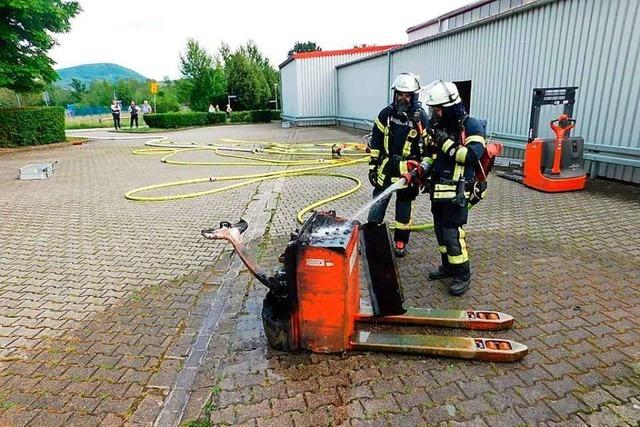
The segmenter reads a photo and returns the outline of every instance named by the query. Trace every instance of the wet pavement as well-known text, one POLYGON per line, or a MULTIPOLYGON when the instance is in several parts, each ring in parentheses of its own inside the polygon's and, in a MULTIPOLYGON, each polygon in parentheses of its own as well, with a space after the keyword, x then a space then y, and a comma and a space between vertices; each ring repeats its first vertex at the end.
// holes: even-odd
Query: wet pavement
MULTIPOLYGON (((80 146, 59 145, 43 148, 0 152, 0 345, 0 425, 167 425, 198 420, 213 425, 557 425, 637 425, 640 421, 640 192, 637 187, 602 181, 590 182, 585 192, 547 195, 492 176, 489 197, 472 211, 467 229, 474 278, 470 292, 459 298, 449 296, 444 283, 426 281, 426 272, 438 263, 437 246, 432 232, 412 233, 408 256, 398 262, 408 305, 418 307, 494 309, 514 315, 516 322, 512 331, 484 332, 413 327, 402 331, 454 335, 502 337, 528 345, 530 354, 521 362, 500 364, 409 355, 355 352, 333 355, 279 352, 268 348, 260 315, 265 288, 245 272, 226 243, 202 239, 199 231, 225 220, 249 219, 249 250, 266 267, 273 268, 296 225, 295 213, 308 204, 351 187, 351 182, 330 177, 297 177, 267 181, 217 195, 164 203, 143 203, 124 200, 123 193, 141 186, 199 177, 265 172, 272 168, 171 166, 159 162, 159 156, 133 156, 130 149, 141 146, 141 140, 92 141, 80 146), (44 181, 16 181, 17 167, 47 160, 59 160, 57 175, 44 181)), ((172 141, 208 143, 224 138, 283 142, 360 141, 360 132, 335 127, 282 129, 276 124, 229 126, 166 133, 172 141)), ((365 184, 358 193, 324 206, 347 218, 371 198, 364 165, 334 170, 358 176, 365 184)), ((430 222, 428 197, 421 195, 414 205, 413 223, 430 222)), ((214 159, 210 153, 188 154, 191 159, 214 159)))

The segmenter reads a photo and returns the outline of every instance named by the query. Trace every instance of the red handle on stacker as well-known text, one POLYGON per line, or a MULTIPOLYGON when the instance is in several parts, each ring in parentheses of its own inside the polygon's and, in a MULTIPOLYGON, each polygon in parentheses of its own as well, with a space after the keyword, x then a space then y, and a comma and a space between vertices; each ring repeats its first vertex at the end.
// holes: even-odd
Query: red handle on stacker
POLYGON ((560 174, 560 166, 562 151, 562 145, 565 138, 565 134, 575 127, 576 119, 570 119, 566 114, 562 114, 557 119, 550 121, 550 126, 555 135, 554 150, 554 158, 551 173, 554 174, 560 174))

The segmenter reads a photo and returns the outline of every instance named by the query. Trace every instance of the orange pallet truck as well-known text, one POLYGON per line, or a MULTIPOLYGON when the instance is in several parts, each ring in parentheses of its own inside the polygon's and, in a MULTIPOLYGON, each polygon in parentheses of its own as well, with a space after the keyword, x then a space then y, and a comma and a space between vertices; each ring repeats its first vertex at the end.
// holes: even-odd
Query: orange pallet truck
POLYGON ((498 362, 516 361, 525 356, 528 350, 525 345, 507 339, 459 337, 381 332, 362 328, 359 324, 368 322, 401 324, 428 325, 483 330, 496 330, 510 328, 514 318, 501 312, 481 310, 445 310, 412 308, 404 309, 396 261, 387 224, 366 224, 362 225, 337 217, 334 211, 315 213, 295 232, 280 259, 282 266, 271 275, 246 254, 240 234, 249 226, 244 220, 234 225, 224 221, 219 228, 203 230, 201 235, 210 239, 223 239, 229 241, 252 274, 269 289, 263 303, 262 316, 266 337, 271 347, 283 351, 308 350, 320 353, 333 353, 351 350, 405 352, 498 362), (360 310, 360 255, 362 251, 365 259, 364 266, 372 303, 371 309, 360 310))
POLYGON ((522 163, 522 168, 497 174, 501 177, 521 183, 527 186, 545 192, 563 192, 581 190, 585 189, 587 178, 583 168, 584 162, 583 158, 584 142, 583 138, 577 137, 569 137, 569 133, 575 126, 576 120, 571 118, 577 87, 560 87, 556 88, 537 88, 533 90, 533 94, 528 141, 526 145, 523 162, 512 162, 511 164, 522 163), (550 126, 555 135, 554 139, 542 139, 537 137, 540 115, 540 110, 543 105, 564 105, 563 112, 557 119, 550 121, 550 126))

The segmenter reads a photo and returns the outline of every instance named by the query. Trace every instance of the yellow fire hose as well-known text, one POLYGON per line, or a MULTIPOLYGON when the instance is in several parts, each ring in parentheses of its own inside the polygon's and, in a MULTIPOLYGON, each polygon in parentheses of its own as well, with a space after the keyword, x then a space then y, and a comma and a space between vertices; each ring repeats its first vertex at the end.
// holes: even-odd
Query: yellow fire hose
MULTIPOLYGON (((369 161, 369 156, 364 154, 365 145, 351 142, 328 143, 290 144, 273 142, 221 139, 222 142, 238 145, 250 144, 261 148, 243 149, 213 144, 207 145, 165 143, 155 140, 144 144, 150 147, 131 150, 134 155, 163 155, 161 162, 176 165, 215 166, 311 166, 311 167, 288 170, 245 175, 210 177, 178 181, 137 188, 126 193, 125 198, 136 201, 166 201, 186 199, 219 193, 270 179, 298 176, 328 176, 346 179, 356 184, 343 192, 315 202, 305 207, 297 213, 296 218, 301 225, 304 221, 304 215, 320 206, 353 194, 362 187, 361 181, 355 176, 340 173, 320 172, 330 168, 345 167, 369 161), (149 191, 206 182, 242 180, 244 181, 214 189, 167 196, 143 196, 138 194, 149 191), (260 153, 297 156, 326 156, 331 153, 325 147, 331 148, 339 145, 342 157, 350 156, 358 157, 352 160, 332 159, 281 160, 256 156, 260 153), (178 161, 171 158, 178 154, 192 151, 210 151, 218 156, 239 159, 240 161, 227 162, 215 161, 178 161), (232 150, 243 151, 254 154, 253 156, 231 153, 232 150)), ((421 231, 433 228, 433 224, 411 225, 411 231, 421 231)))

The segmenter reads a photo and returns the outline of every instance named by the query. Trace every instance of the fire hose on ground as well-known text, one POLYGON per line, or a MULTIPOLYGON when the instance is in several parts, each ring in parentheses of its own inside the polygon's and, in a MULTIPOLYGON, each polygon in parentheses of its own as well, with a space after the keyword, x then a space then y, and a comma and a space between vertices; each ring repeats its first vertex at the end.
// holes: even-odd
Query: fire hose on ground
MULTIPOLYGON (((215 194, 271 179, 301 176, 328 176, 348 180, 354 183, 352 187, 344 191, 306 206, 297 212, 296 219, 301 225, 304 221, 304 215, 321 206, 348 196, 358 191, 362 186, 360 179, 351 175, 324 171, 328 169, 348 166, 368 162, 369 158, 363 151, 363 145, 351 142, 341 143, 329 142, 325 143, 291 144, 272 142, 225 139, 220 141, 231 145, 212 144, 208 145, 166 143, 164 139, 155 138, 145 143, 147 147, 131 150, 134 155, 164 155, 160 160, 164 163, 175 165, 192 166, 310 166, 300 168, 280 171, 240 175, 208 177, 176 181, 137 188, 126 193, 125 198, 136 201, 151 202, 160 202, 186 199, 215 194), (213 189, 173 195, 145 196, 139 193, 155 190, 208 182, 237 181, 244 181, 213 189), (182 161, 173 159, 177 154, 195 151, 209 151, 221 157, 233 158, 239 160, 230 162, 218 161, 182 161), (259 156, 260 153, 277 155, 317 157, 335 153, 336 144, 340 146, 339 158, 325 159, 273 159, 259 156), (242 147, 241 144, 251 144, 251 148, 242 147)), ((411 225, 411 231, 422 231, 432 229, 433 223, 411 225)))

